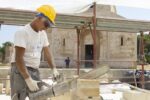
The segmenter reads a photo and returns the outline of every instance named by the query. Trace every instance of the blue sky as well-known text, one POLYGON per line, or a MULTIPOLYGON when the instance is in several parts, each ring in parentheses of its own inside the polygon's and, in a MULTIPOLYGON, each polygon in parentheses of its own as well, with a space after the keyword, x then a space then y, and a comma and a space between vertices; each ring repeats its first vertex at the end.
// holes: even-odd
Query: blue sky
POLYGON ((116 9, 117 7, 117 12, 118 14, 130 19, 146 20, 149 20, 150 22, 150 9, 136 8, 129 7, 117 6, 116 9))
POLYGON ((14 26, 6 25, 2 25, 0 31, 0 47, 2 44, 3 43, 7 41, 9 41, 13 42, 13 39, 15 31, 21 27, 19 26, 14 26))
MULTIPOLYGON (((118 14, 130 19, 147 20, 150 20, 150 9, 133 8, 129 7, 117 6, 117 12, 118 14)), ((13 39, 15 31, 21 27, 18 26, 14 26, 2 25, 0 31, 0 44, 1 46, 3 42, 4 44, 4 42, 9 41, 13 42, 13 39)))

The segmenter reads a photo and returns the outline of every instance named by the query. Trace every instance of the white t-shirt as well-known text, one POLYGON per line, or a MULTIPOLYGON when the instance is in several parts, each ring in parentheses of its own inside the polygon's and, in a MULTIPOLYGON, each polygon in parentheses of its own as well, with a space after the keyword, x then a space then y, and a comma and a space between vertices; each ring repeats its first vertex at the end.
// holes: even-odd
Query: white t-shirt
MULTIPOLYGON (((28 66, 35 68, 39 68, 41 55, 42 48, 48 46, 49 44, 46 32, 45 31, 35 32, 30 25, 31 24, 27 24, 26 26, 19 30, 15 33, 14 42, 14 46, 22 47, 25 48, 25 52, 24 57, 25 65, 28 66)), ((12 56, 11 62, 15 62, 15 51, 14 49, 12 56)))

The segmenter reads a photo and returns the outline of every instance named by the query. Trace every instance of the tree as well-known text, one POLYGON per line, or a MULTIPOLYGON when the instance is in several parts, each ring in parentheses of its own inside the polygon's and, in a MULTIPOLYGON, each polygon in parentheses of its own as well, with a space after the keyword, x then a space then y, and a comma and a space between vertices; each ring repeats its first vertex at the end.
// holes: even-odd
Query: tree
MULTIPOLYGON (((144 34, 144 47, 145 57, 147 62, 150 63, 150 35, 148 34, 144 34)), ((140 39, 140 35, 138 35, 137 39, 137 41, 138 39, 137 44, 138 42, 137 49, 139 55, 139 51, 140 39)))
POLYGON ((5 59, 5 50, 7 46, 12 46, 12 43, 8 41, 4 43, 3 43, 1 47, 0 48, 0 53, 2 56, 2 63, 5 59))

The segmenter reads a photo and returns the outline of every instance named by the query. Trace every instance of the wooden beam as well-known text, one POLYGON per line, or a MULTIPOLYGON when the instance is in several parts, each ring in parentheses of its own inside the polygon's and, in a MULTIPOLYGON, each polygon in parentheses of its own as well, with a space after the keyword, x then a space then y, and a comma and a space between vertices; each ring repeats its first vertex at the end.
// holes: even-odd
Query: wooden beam
POLYGON ((124 32, 133 32, 146 31, 150 31, 149 26, 150 28, 150 22, 146 21, 131 20, 125 19, 110 19, 102 18, 98 18, 97 21, 97 26, 98 30, 105 30, 112 31, 116 31, 121 32, 119 31, 124 32))
MULTIPOLYGON (((150 21, 132 20, 126 19, 122 19, 106 18, 98 17, 97 20, 97 30, 109 31, 118 32, 131 32, 135 33, 141 31, 150 31, 149 26, 150 28, 150 21)), ((34 17, 36 13, 37 12, 23 10, 9 9, 0 8, 0 21, 4 22, 3 23, 3 24, 16 25, 24 25, 30 22, 34 17)), ((74 26, 81 26, 92 21, 92 16, 87 15, 83 16, 83 14, 73 15, 69 14, 67 15, 61 14, 57 14, 56 22, 56 26, 59 28, 69 28, 71 29, 76 27, 74 26)))

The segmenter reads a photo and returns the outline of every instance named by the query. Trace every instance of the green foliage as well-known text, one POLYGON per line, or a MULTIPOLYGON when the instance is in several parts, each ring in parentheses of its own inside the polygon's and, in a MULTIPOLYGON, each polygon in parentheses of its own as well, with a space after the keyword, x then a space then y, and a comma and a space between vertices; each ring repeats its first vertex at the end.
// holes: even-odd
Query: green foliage
POLYGON ((5 48, 4 47, 0 47, 0 53, 3 54, 5 53, 5 48))
POLYGON ((4 61, 5 57, 5 50, 6 46, 12 46, 12 43, 8 41, 4 43, 3 43, 1 47, 0 48, 0 55, 2 55, 2 58, 4 61))
POLYGON ((3 42, 3 47, 10 46, 12 45, 12 43, 8 41, 4 43, 3 42))
POLYGON ((145 56, 147 63, 150 63, 150 55, 145 55, 145 56))
POLYGON ((10 42, 6 42, 2 44, 2 47, 0 47, 0 53, 5 54, 5 50, 6 46, 11 46, 13 44, 10 42))
MULTIPOLYGON (((150 63, 150 35, 148 34, 144 34, 144 47, 145 57, 147 62, 150 63)), ((138 40, 139 41, 140 40, 140 36, 139 34, 137 38, 138 40)), ((139 45, 138 44, 138 46, 139 46, 139 45)), ((139 47, 138 48, 139 50, 139 47)), ((139 43, 139 42, 138 42, 138 43, 139 43)))

